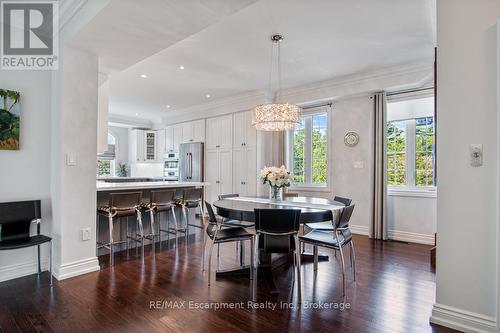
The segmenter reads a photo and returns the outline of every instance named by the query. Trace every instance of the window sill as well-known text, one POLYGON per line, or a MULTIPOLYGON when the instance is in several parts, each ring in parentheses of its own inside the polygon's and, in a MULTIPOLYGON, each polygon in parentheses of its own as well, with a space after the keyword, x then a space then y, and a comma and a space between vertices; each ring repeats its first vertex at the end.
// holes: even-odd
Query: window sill
POLYGON ((434 186, 434 188, 415 188, 403 187, 399 188, 395 187, 389 187, 388 190, 388 194, 389 196, 412 197, 435 198, 437 197, 437 190, 434 186))
POLYGON ((306 185, 302 186, 290 186, 289 189, 290 191, 297 192, 330 192, 330 188, 327 186, 317 186, 309 185, 306 185))

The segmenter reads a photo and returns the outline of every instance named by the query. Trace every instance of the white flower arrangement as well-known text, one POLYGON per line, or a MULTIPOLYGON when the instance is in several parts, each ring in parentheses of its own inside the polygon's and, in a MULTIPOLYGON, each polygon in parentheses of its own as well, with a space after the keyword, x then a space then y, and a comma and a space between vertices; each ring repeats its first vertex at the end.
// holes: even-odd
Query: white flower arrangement
POLYGON ((293 174, 289 171, 288 171, 283 164, 281 167, 264 167, 260 172, 259 177, 263 184, 268 184, 272 187, 280 188, 289 187, 293 178, 293 174))

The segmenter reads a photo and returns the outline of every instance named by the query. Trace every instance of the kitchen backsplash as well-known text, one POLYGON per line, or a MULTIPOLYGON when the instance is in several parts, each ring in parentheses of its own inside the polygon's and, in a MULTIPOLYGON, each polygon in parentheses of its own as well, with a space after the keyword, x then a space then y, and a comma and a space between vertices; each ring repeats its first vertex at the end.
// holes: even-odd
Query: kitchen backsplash
POLYGON ((163 175, 163 164, 161 163, 135 163, 130 166, 130 176, 133 177, 162 177, 163 175))

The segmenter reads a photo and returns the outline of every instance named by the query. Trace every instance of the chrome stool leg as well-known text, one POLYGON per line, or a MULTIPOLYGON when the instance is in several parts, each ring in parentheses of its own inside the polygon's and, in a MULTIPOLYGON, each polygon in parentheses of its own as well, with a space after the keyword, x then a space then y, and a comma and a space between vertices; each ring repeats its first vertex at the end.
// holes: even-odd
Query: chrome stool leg
POLYGON ((109 229, 109 240, 110 258, 110 266, 113 267, 114 265, 114 258, 113 241, 114 243, 113 236, 113 218, 111 215, 108 217, 109 229))

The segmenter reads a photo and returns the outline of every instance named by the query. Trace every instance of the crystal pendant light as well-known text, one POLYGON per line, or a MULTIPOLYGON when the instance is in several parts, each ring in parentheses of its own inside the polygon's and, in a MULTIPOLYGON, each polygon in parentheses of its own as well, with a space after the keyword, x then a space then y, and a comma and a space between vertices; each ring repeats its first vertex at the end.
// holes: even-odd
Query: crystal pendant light
POLYGON ((277 61, 278 91, 274 99, 273 103, 265 104, 257 106, 253 109, 252 122, 253 126, 258 130, 269 131, 285 131, 293 129, 299 123, 301 110, 298 106, 291 104, 279 102, 281 95, 281 73, 280 50, 280 44, 284 37, 280 35, 274 35, 270 38, 273 44, 269 77, 269 94, 272 94, 272 78, 273 70, 274 47, 277 46, 277 61))

